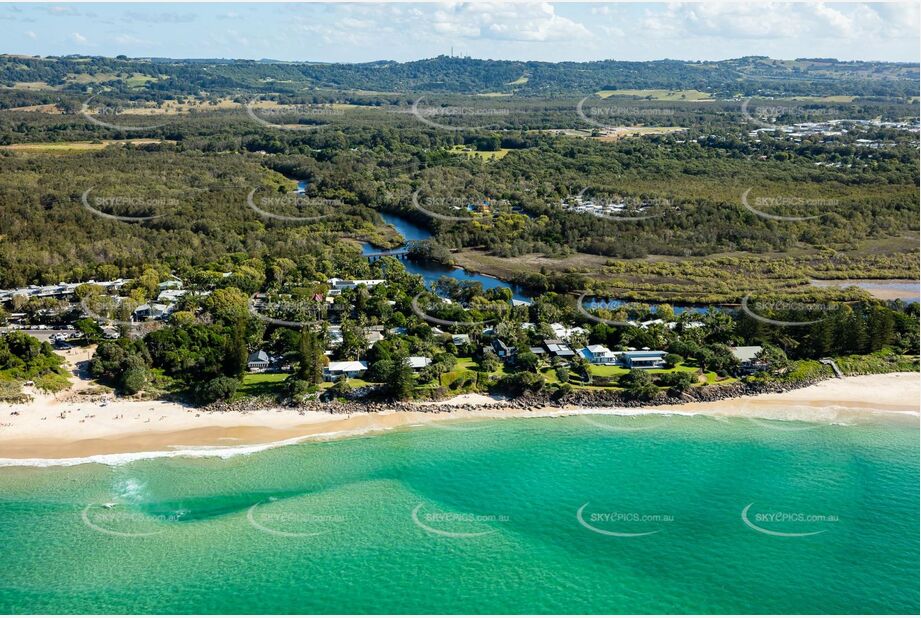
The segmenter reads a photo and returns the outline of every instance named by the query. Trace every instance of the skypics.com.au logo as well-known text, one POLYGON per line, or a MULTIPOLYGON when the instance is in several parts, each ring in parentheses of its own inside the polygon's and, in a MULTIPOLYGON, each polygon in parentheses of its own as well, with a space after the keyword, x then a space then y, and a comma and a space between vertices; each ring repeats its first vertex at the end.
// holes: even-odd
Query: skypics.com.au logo
POLYGON ((647 197, 625 196, 583 186, 577 193, 561 200, 561 205, 563 209, 571 212, 591 215, 604 220, 620 222, 636 222, 661 217, 670 212, 674 212, 676 208, 670 199, 662 197, 647 197))
POLYGON ((280 104, 273 101, 265 101, 254 98, 243 105, 248 118, 261 126, 278 130, 291 131, 316 131, 322 129, 328 125, 330 119, 345 116, 344 111, 331 104, 280 104))
POLYGON ((832 108, 810 108, 793 105, 784 105, 773 102, 767 103, 753 103, 754 97, 749 97, 741 102, 740 110, 745 121, 764 130, 779 130, 792 125, 797 120, 808 122, 826 122, 834 119, 842 113, 832 108), (789 120, 785 123, 781 121, 785 116, 789 120))
POLYGON ((510 109, 470 106, 424 106, 425 97, 420 97, 413 102, 410 112, 415 118, 426 125, 434 128, 446 131, 476 130, 493 128, 497 126, 494 119, 498 117, 506 117, 510 115, 510 109))
POLYGON ((467 308, 463 308, 458 304, 435 297, 430 292, 420 292, 411 300, 411 307, 414 314, 424 321, 440 326, 475 327, 497 321, 509 312, 510 304, 503 302, 494 302, 478 303, 467 308), (439 317, 430 313, 439 313, 444 316, 449 311, 458 318, 439 317), (462 317, 471 314, 482 319, 476 320, 469 320, 462 317))
POLYGON ((248 193, 246 200, 247 206, 261 217, 289 223, 307 223, 322 220, 333 216, 335 212, 322 212, 328 210, 334 210, 344 208, 345 204, 339 200, 307 196, 299 193, 288 193, 281 195, 267 195, 256 197, 258 189, 254 188, 248 193), (280 214, 283 212, 294 212, 306 214, 280 214))
POLYGON ((117 122, 118 118, 137 116, 148 108, 138 106, 112 105, 98 104, 90 106, 98 94, 94 94, 82 103, 80 112, 82 116, 92 123, 100 127, 122 131, 148 131, 162 127, 169 123, 137 125, 122 124, 117 122))
POLYGON ((165 515, 151 515, 131 510, 127 506, 115 503, 101 504, 89 504, 80 512, 80 518, 84 525, 96 532, 110 536, 126 538, 140 538, 157 536, 167 531, 166 525, 181 521, 186 512, 181 511, 165 515))
POLYGON ((168 215, 170 210, 175 210, 179 205, 179 201, 174 198, 159 197, 155 198, 125 195, 91 195, 96 189, 92 187, 82 193, 80 202, 84 209, 101 218, 129 223, 142 223, 156 220, 168 215))
POLYGON ((639 119, 646 120, 653 118, 667 118, 675 115, 675 110, 670 108, 615 105, 607 103, 598 106, 596 99, 602 101, 606 100, 596 94, 591 94, 579 100, 576 105, 576 112, 578 117, 587 124, 603 131, 612 131, 618 129, 623 129, 628 122, 632 123, 639 119))
POLYGON ((590 503, 586 502, 576 511, 576 518, 579 524, 586 529, 596 534, 609 537, 626 538, 633 538, 650 536, 661 532, 664 528, 663 526, 674 522, 674 517, 667 514, 655 514, 619 511, 600 511, 585 513, 590 503))
POLYGON ((326 320, 328 307, 324 300, 317 300, 293 297, 281 298, 265 298, 257 295, 250 298, 248 305, 249 313, 261 321, 278 326, 300 329, 314 326, 326 320))
POLYGON ((422 189, 417 189, 411 196, 412 207, 428 217, 448 222, 463 222, 468 223, 478 220, 485 220, 497 209, 510 206, 509 200, 454 196, 421 196, 422 189), (438 210, 446 210, 465 214, 452 215, 444 214, 438 210))
POLYGON ((777 221, 795 222, 813 220, 821 218, 823 214, 807 215, 780 215, 767 212, 763 208, 782 209, 793 209, 797 211, 820 209, 826 211, 839 206, 839 200, 827 198, 805 198, 797 196, 778 195, 774 196, 762 196, 754 199, 754 205, 750 203, 749 195, 753 188, 749 187, 741 196, 741 202, 744 208, 761 218, 777 221))
POLYGON ((604 318, 590 312, 585 306, 585 299, 590 296, 593 300, 593 304, 598 305, 595 301, 596 296, 592 293, 588 292, 582 292, 576 302, 576 306, 577 310, 582 316, 591 321, 612 326, 625 327, 630 327, 635 325, 629 321, 604 318))
POLYGON ((829 530, 826 526, 816 530, 816 526, 825 526, 839 522, 839 516, 828 514, 809 514, 801 512, 779 511, 751 512, 754 503, 750 503, 741 511, 741 519, 746 526, 755 531, 765 535, 790 538, 816 536, 829 530))
POLYGON ((741 310, 748 316, 760 322, 774 326, 785 327, 798 327, 811 325, 828 319, 832 312, 840 311, 843 307, 842 303, 764 299, 760 300, 752 299, 752 294, 746 294, 742 299, 740 305, 741 310), (778 319, 781 318, 806 317, 808 316, 819 316, 814 319, 805 320, 799 319, 778 319))
POLYGON ((419 528, 432 535, 455 539, 470 539, 494 534, 498 530, 490 524, 505 523, 511 520, 508 515, 479 514, 464 512, 421 512, 424 507, 424 503, 420 503, 413 508, 410 514, 412 522, 419 528))
POLYGON ((282 506, 283 503, 275 498, 270 498, 266 501, 253 504, 246 512, 246 519, 250 526, 263 533, 284 538, 307 538, 319 536, 331 532, 337 527, 342 526, 347 520, 342 514, 320 514, 282 506))

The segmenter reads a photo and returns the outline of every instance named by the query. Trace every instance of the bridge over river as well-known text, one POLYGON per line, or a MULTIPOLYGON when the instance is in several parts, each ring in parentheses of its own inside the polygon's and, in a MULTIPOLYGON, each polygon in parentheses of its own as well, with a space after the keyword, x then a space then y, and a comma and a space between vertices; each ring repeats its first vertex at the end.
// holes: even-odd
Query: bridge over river
POLYGON ((403 245, 393 250, 379 251, 365 251, 364 255, 371 264, 383 257, 395 257, 398 259, 405 259, 417 241, 408 241, 403 245))

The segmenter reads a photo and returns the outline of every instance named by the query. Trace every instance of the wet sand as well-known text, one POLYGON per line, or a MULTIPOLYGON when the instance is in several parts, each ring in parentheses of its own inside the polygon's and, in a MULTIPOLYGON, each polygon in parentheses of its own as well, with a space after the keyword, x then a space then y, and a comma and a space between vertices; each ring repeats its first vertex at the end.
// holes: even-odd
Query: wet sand
POLYGON ((450 429, 454 422, 504 418, 524 418, 591 414, 628 415, 661 414, 699 415, 829 423, 894 422, 918 426, 921 373, 901 373, 832 379, 800 390, 711 402, 643 408, 545 408, 536 410, 504 409, 468 409, 459 407, 498 401, 483 395, 466 395, 444 402, 458 407, 456 411, 435 414, 424 412, 426 404, 420 404, 417 412, 385 411, 380 413, 338 414, 277 408, 245 412, 208 412, 168 402, 142 402, 113 399, 104 405, 100 402, 70 402, 39 394, 29 405, 0 404, 0 464, 41 465, 75 463, 64 461, 97 456, 96 461, 123 461, 114 455, 143 454, 162 456, 227 456, 305 440, 326 440, 379 432, 426 423, 450 429))

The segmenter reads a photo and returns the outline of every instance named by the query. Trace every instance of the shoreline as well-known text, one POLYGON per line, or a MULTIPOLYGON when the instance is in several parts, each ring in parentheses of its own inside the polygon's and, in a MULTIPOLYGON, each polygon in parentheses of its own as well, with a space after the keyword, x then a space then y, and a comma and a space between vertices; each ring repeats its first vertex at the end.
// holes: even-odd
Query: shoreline
POLYGON ((253 410, 205 410, 162 401, 63 401, 39 394, 30 404, 0 404, 0 466, 34 466, 73 465, 92 462, 113 464, 158 457, 228 457, 306 441, 322 441, 372 434, 420 425, 463 431, 457 424, 479 420, 599 415, 641 416, 654 415, 700 416, 830 424, 855 424, 878 423, 918 426, 921 373, 892 373, 829 379, 799 389, 747 395, 725 399, 639 407, 590 402, 574 404, 515 406, 513 402, 476 394, 462 395, 442 402, 417 402, 411 406, 387 407, 365 412, 337 412, 276 407, 253 410))

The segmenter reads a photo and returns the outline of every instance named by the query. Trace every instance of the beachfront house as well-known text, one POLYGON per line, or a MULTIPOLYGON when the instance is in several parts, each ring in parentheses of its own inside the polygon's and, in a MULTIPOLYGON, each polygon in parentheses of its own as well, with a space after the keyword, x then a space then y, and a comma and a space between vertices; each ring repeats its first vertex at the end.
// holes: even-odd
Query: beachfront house
POLYGON ((550 327, 556 338, 562 340, 568 341, 575 336, 584 335, 588 332, 584 328, 577 326, 571 327, 565 326, 560 323, 551 323, 550 327))
POLYGON ((360 378, 367 371, 368 367, 367 363, 363 361, 332 361, 324 368, 323 373, 324 380, 329 381, 334 381, 343 375, 349 378, 360 378))
POLYGON ((167 288, 160 292, 157 298, 158 303, 169 305, 179 301, 184 296, 188 293, 188 290, 167 288))
POLYGON ((157 303, 151 303, 147 304, 143 304, 137 307, 132 314, 135 321, 141 321, 149 319, 162 319, 169 316, 172 312, 174 308, 173 304, 168 305, 157 303))
POLYGON ((362 285, 369 288, 385 283, 385 280, 372 279, 366 280, 350 280, 335 278, 331 278, 326 281, 330 285, 329 296, 335 296, 340 294, 345 290, 350 290, 362 285))
POLYGON ((432 360, 430 358, 421 356, 411 356, 407 358, 407 363, 415 373, 431 364, 432 360))
POLYGON ((492 341, 492 347, 497 356, 504 361, 510 361, 515 354, 515 348, 508 346, 505 342, 498 338, 497 338, 492 341))
POLYGON ((733 356, 738 362, 738 372, 744 374, 748 374, 767 369, 769 365, 764 361, 756 358, 763 350, 762 346, 740 346, 731 348, 731 352, 733 356))
POLYGON ((620 354, 623 366, 629 369, 639 368, 644 369, 657 369, 665 367, 665 357, 667 353, 663 351, 644 350, 638 351, 628 351, 620 354))
POLYGON ((265 351, 260 350, 250 354, 247 360, 247 369, 251 372, 259 372, 267 370, 270 365, 270 357, 265 351))
POLYGON ((597 344, 584 347, 579 354, 590 363, 598 365, 614 365, 618 364, 621 353, 612 351, 603 345, 597 344))
POLYGON ((575 357, 575 352, 567 345, 563 341, 555 339, 548 339, 543 342, 545 347, 550 355, 555 358, 561 358, 565 360, 570 360, 575 357))
POLYGON ((376 343, 385 339, 383 333, 379 330, 365 329, 364 333, 367 343, 367 348, 369 349, 376 343))

